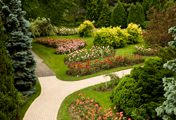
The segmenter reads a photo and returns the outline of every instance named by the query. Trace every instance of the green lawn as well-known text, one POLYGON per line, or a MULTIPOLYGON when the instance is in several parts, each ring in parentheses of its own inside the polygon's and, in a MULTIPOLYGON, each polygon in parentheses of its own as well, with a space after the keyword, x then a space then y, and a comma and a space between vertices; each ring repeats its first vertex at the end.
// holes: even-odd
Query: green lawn
MULTIPOLYGON (((56 73, 57 78, 62 79, 60 80, 70 81, 79 80, 88 78, 99 75, 106 74, 129 68, 133 67, 131 66, 125 67, 121 67, 108 70, 98 72, 94 74, 90 75, 82 76, 78 77, 74 76, 68 76, 66 73, 66 72, 68 69, 66 65, 64 63, 64 56, 66 55, 60 55, 54 54, 55 50, 55 49, 47 47, 38 43, 34 42, 33 43, 33 50, 38 56, 42 58, 47 65, 56 73)), ((134 46, 136 45, 130 45, 123 48, 116 49, 116 54, 119 55, 131 55, 135 51, 134 46)), ((91 37, 87 37, 89 38, 82 38, 86 41, 87 45, 86 48, 91 48, 91 47, 93 44, 93 38, 91 37)), ((50 38, 81 38, 78 36, 53 36, 50 38)))
POLYGON ((110 100, 111 91, 106 92, 102 92, 96 91, 93 89, 97 86, 92 86, 94 87, 90 87, 79 91, 74 93, 67 97, 66 98, 62 104, 61 105, 60 109, 58 113, 58 120, 72 120, 69 114, 68 110, 69 106, 77 97, 79 93, 81 93, 85 96, 91 98, 92 98, 101 105, 103 109, 107 109, 111 107, 110 104, 111 103, 110 100))

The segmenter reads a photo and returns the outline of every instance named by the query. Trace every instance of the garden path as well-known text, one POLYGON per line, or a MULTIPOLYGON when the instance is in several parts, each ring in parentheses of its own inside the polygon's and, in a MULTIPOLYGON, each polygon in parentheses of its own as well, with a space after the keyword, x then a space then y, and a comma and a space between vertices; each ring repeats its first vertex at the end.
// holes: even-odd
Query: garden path
MULTIPOLYGON (((41 94, 36 98, 27 111, 23 119, 24 120, 57 120, 57 114, 62 102, 66 97, 72 93, 84 88, 97 84, 111 80, 110 79, 110 78, 103 75, 98 76, 86 79, 79 81, 64 81, 57 79, 53 72, 43 63, 42 59, 40 59, 35 53, 34 56, 37 62, 37 73, 39 81, 41 85, 41 94)), ((120 77, 130 73, 131 69, 127 69, 129 70, 124 70, 114 73, 116 74, 120 77)))

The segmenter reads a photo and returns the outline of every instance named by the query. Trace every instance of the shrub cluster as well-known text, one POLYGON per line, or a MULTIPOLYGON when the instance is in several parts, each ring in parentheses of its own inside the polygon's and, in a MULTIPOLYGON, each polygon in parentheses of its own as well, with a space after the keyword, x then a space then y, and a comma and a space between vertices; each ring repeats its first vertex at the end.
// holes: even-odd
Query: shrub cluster
POLYGON ((53 26, 51 23, 50 19, 48 18, 43 18, 45 17, 41 18, 39 17, 37 18, 31 22, 31 28, 30 28, 32 33, 34 37, 46 36, 55 35, 57 32, 57 27, 53 26))
POLYGON ((79 27, 78 30, 79 34, 81 37, 85 37, 92 36, 94 28, 95 28, 92 22, 88 20, 84 21, 79 27))
POLYGON ((81 75, 87 75, 95 73, 102 70, 106 70, 112 68, 123 66, 136 64, 138 63, 142 63, 144 60, 144 58, 138 55, 132 55, 134 56, 122 57, 124 56, 119 56, 107 57, 102 59, 98 59, 90 61, 90 60, 83 62, 75 62, 67 63, 67 65, 69 69, 67 72, 68 75, 72 75, 74 76, 79 75, 83 76, 81 75))
POLYGON ((136 54, 146 56, 153 56, 157 55, 159 50, 155 48, 156 49, 152 48, 146 48, 142 45, 143 46, 135 46, 135 50, 136 48, 135 53, 136 54))
POLYGON ((83 49, 76 51, 73 52, 65 56, 65 62, 79 62, 89 60, 93 60, 98 58, 102 58, 110 56, 114 56, 115 54, 115 50, 113 48, 101 46, 94 46, 90 49, 83 49))
POLYGON ((112 27, 105 28, 101 28, 101 29, 96 31, 94 37, 94 43, 95 45, 110 46, 115 48, 124 47, 127 43, 130 44, 134 44, 139 43, 142 39, 142 30, 138 25, 131 23, 130 23, 126 29, 121 29, 120 27, 116 27, 110 28, 112 27))
POLYGON ((83 95, 81 94, 79 94, 78 98, 71 104, 69 108, 69 112, 72 118, 72 119, 76 119, 79 120, 77 119, 92 120, 116 120, 120 117, 118 113, 116 114, 115 115, 111 109, 103 110, 101 106, 93 99, 87 98, 83 95))
POLYGON ((37 38, 36 41, 41 44, 51 47, 56 48, 56 53, 59 54, 66 54, 80 49, 86 46, 86 42, 84 40, 80 39, 58 39, 42 38, 37 38))
POLYGON ((173 73, 163 68, 163 63, 162 59, 158 58, 150 58, 145 61, 145 65, 142 67, 137 67, 132 70, 130 75, 121 79, 116 87, 113 92, 111 98, 113 104, 113 108, 115 108, 115 111, 123 110, 127 115, 131 115, 135 120, 145 120, 149 118, 152 119, 158 119, 156 115, 155 108, 159 106, 164 100, 163 96, 164 92, 162 82, 162 78, 164 77, 168 77, 173 75, 173 73))
POLYGON ((128 33, 124 30, 123 30, 119 27, 112 27, 114 28, 109 27, 107 28, 101 28, 101 29, 96 31, 94 37, 94 44, 97 45, 106 46, 110 46, 115 48, 124 47, 126 44, 126 42, 128 38, 128 33))
POLYGON ((61 27, 57 29, 57 34, 60 35, 65 35, 63 36, 72 35, 77 35, 78 33, 78 28, 71 28, 61 27))

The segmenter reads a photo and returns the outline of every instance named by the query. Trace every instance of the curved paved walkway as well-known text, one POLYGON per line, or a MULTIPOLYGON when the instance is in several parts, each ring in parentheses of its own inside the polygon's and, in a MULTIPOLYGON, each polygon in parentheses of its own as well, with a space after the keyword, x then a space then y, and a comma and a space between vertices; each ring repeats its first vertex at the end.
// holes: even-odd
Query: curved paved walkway
MULTIPOLYGON (((47 68, 47 73, 51 73, 49 74, 47 74, 47 76, 38 78, 41 85, 41 93, 31 105, 27 111, 23 119, 24 120, 56 120, 57 118, 57 114, 62 102, 65 98, 66 97, 72 93, 84 88, 97 84, 111 80, 110 79, 110 78, 103 75, 86 79, 79 81, 69 81, 71 82, 66 81, 62 81, 56 78, 47 66, 43 63, 41 59, 35 55, 36 60, 37 60, 37 70, 41 70, 42 69, 38 69, 38 67, 42 67, 47 68), (48 76, 48 75, 52 75, 53 76, 48 76)), ((130 73, 131 69, 126 70, 121 71, 114 73, 116 74, 120 77, 130 73)), ((38 76, 42 76, 43 74, 43 72, 37 71, 38 76)))

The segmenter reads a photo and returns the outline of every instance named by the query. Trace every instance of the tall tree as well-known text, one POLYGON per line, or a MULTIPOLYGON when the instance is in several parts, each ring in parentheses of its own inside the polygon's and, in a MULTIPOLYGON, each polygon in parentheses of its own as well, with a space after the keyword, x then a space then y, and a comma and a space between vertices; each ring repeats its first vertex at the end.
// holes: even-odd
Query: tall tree
POLYGON ((129 23, 133 23, 140 24, 143 28, 144 26, 145 16, 143 8, 141 4, 140 3, 136 3, 136 5, 132 4, 129 10, 129 12, 127 21, 128 25, 129 23))
POLYGON ((10 33, 10 37, 8 41, 7 42, 7 48, 11 57, 13 63, 14 73, 14 83, 16 88, 20 91, 24 91, 28 90, 34 85, 35 85, 36 80, 35 69, 35 62, 31 52, 31 44, 32 40, 31 38, 31 34, 28 30, 30 23, 24 18, 25 12, 20 8, 22 7, 21 2, 20 0, 11 0, 11 1, 8 6, 6 5, 5 4, 2 8, 2 11, 5 17, 5 27, 8 33, 10 33))
POLYGON ((94 24, 98 27, 106 27, 110 26, 110 18, 111 12, 109 7, 109 3, 108 5, 107 0, 102 0, 102 3, 101 3, 99 8, 101 8, 100 17, 99 15, 98 21, 94 24))
POLYGON ((14 86, 13 83, 13 72, 11 60, 10 61, 9 57, 7 53, 7 50, 5 48, 5 43, 6 37, 3 32, 2 27, 1 20, 0 22, 0 120, 15 120, 18 116, 19 98, 17 91, 14 86))
POLYGON ((127 20, 127 14, 124 8, 122 3, 119 1, 118 2, 115 7, 111 15, 111 25, 114 26, 119 26, 126 27, 127 22, 126 18, 127 20))

